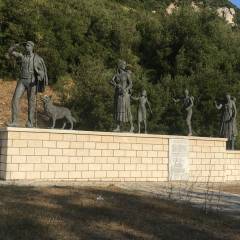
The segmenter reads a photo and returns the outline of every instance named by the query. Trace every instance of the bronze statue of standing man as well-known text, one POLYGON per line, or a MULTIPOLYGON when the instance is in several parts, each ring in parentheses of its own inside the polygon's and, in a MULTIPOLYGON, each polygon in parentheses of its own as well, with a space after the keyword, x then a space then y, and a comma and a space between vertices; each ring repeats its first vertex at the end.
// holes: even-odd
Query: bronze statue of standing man
POLYGON ((34 126, 34 119, 36 108, 36 98, 37 92, 43 92, 44 86, 48 84, 48 80, 47 71, 45 64, 42 58, 33 52, 34 47, 34 43, 31 41, 27 41, 25 44, 26 55, 16 50, 21 44, 16 44, 9 48, 8 55, 15 57, 19 59, 21 63, 21 69, 20 78, 17 84, 12 100, 12 121, 7 125, 11 127, 18 127, 19 103, 21 98, 25 91, 27 91, 28 107, 28 120, 25 126, 30 128, 34 126))
POLYGON ((113 131, 117 132, 121 132, 121 128, 124 123, 130 123, 130 132, 133 132, 134 130, 132 116, 131 112, 130 97, 132 89, 132 85, 131 72, 126 69, 127 65, 125 61, 119 60, 118 65, 117 73, 114 76, 110 82, 114 87, 115 88, 114 105, 114 120, 116 121, 117 125, 116 129, 113 131))

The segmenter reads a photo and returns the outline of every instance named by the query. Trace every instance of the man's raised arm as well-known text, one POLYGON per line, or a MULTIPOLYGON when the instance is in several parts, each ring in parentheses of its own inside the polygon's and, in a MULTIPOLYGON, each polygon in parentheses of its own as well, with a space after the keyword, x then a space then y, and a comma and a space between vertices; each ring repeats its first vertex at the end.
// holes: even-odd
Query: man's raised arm
POLYGON ((23 58, 23 54, 14 50, 21 45, 17 44, 15 44, 9 48, 7 55, 9 56, 13 56, 17 58, 23 58))

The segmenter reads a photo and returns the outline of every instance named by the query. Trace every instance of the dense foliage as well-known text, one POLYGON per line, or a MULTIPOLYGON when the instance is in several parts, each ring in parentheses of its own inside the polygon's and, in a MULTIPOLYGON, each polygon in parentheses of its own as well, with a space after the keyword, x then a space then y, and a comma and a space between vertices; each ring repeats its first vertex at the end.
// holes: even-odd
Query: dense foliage
MULTIPOLYGON (((221 101, 226 91, 237 97, 238 105, 240 106, 239 94, 240 84, 240 34, 238 26, 232 27, 216 15, 215 7, 232 5, 225 0, 204 0, 201 12, 194 12, 187 0, 181 2, 179 10, 170 16, 166 14, 165 7, 172 1, 141 0, 0 0, 1 41, 0 52, 0 75, 5 78, 17 76, 17 65, 13 60, 9 61, 4 56, 11 43, 32 40, 36 43, 38 53, 43 56, 48 66, 50 79, 61 95, 64 104, 71 107, 78 120, 78 129, 110 130, 113 126, 112 116, 113 106, 113 90, 109 82, 116 70, 116 63, 118 59, 125 59, 129 64, 129 69, 134 73, 134 95, 137 96, 142 88, 147 89, 149 99, 152 104, 153 114, 150 118, 149 127, 150 132, 180 134, 187 133, 181 110, 181 106, 173 103, 172 98, 181 96, 185 88, 189 88, 190 92, 195 98, 195 107, 193 119, 193 127, 196 134, 204 136, 217 136, 219 126, 219 115, 213 104, 214 99, 221 101)), ((133 112, 136 120, 136 105, 133 101, 133 112)))

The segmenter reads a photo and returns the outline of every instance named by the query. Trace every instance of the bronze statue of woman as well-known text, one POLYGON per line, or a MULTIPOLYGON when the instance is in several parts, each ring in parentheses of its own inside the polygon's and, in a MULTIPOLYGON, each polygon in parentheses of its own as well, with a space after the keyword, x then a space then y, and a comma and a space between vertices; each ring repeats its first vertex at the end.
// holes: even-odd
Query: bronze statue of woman
POLYGON ((220 136, 228 139, 228 143, 227 148, 230 149, 234 150, 235 141, 237 134, 237 130, 236 121, 237 111, 236 107, 235 100, 231 98, 230 94, 226 94, 226 102, 223 104, 217 104, 217 103, 215 100, 215 105, 217 109, 222 111, 221 120, 220 136))
POLYGON ((114 105, 114 120, 116 121, 117 125, 116 129, 113 131, 117 132, 121 132, 121 128, 124 123, 130 123, 130 132, 133 132, 134 130, 133 122, 132 118, 130 101, 130 97, 132 89, 132 85, 131 72, 126 69, 127 65, 125 61, 119 59, 117 72, 114 76, 110 82, 114 87, 115 88, 114 105))

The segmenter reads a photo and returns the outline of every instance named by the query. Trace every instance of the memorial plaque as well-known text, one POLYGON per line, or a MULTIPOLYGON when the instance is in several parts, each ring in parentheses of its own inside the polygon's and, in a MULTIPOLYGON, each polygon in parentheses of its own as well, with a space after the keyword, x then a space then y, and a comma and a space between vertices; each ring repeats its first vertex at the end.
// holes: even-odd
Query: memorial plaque
POLYGON ((189 176, 189 140, 187 139, 170 139, 169 144, 169 181, 175 181, 188 180, 189 176))

